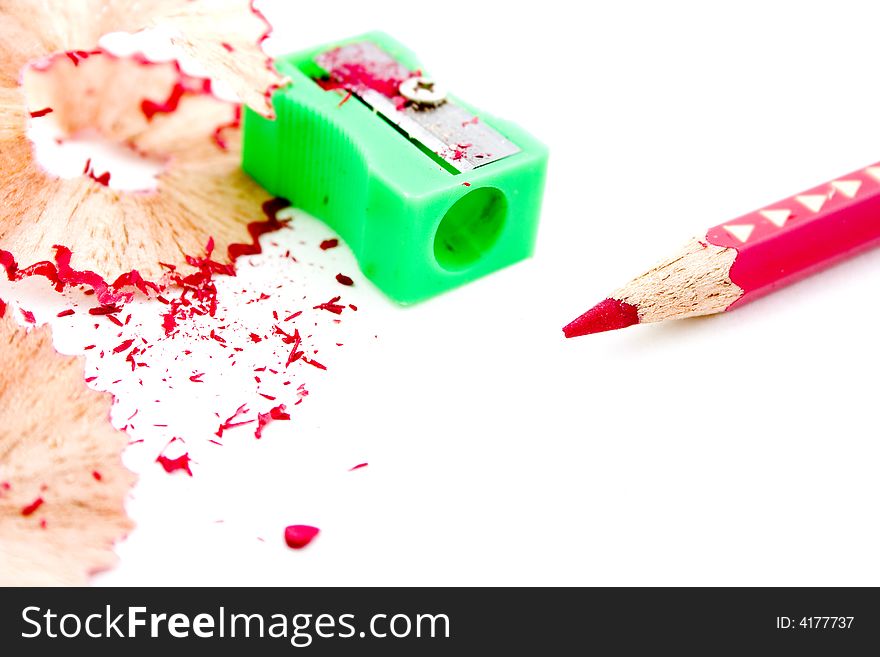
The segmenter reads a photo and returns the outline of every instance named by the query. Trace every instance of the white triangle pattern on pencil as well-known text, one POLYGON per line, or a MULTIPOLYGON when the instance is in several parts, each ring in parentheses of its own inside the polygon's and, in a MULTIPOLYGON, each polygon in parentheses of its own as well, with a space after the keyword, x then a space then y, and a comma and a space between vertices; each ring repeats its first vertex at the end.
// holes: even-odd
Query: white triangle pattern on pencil
POLYGON ((738 224, 736 225, 724 225, 723 228, 741 242, 744 243, 748 240, 753 231, 755 226, 752 224, 738 224))
POLYGON ((764 210, 760 211, 761 215, 776 226, 780 228, 784 227, 785 224, 792 214, 790 210, 784 209, 772 209, 770 210, 764 210))
POLYGON ((861 180, 839 180, 831 183, 832 187, 848 198, 854 198, 862 184, 861 180))
POLYGON ((871 166, 866 169, 866 173, 872 177, 875 181, 880 182, 880 166, 871 166))
POLYGON ((795 197, 796 200, 807 208, 814 212, 819 212, 827 200, 827 195, 800 195, 795 197))

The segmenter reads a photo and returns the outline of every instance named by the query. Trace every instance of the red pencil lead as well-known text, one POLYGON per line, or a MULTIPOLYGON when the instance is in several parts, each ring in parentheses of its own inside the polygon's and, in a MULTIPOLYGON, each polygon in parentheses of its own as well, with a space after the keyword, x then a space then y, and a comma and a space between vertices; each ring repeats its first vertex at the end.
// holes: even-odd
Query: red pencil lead
POLYGON ((583 314, 562 329, 567 338, 571 338, 596 333, 625 328, 639 323, 637 307, 615 299, 609 298, 604 300, 583 314))

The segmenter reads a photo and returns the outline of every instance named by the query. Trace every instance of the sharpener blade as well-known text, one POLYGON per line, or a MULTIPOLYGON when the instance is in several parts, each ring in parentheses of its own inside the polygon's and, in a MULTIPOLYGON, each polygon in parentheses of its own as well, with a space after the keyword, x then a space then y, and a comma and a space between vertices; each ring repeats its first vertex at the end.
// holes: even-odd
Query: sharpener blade
POLYGON ((456 171, 465 172, 520 152, 520 148, 470 112, 450 100, 436 106, 425 106, 409 103, 399 93, 399 84, 418 75, 409 70, 376 44, 365 41, 346 45, 323 53, 315 57, 315 62, 330 75, 332 81, 353 94, 410 138, 434 153, 456 171))

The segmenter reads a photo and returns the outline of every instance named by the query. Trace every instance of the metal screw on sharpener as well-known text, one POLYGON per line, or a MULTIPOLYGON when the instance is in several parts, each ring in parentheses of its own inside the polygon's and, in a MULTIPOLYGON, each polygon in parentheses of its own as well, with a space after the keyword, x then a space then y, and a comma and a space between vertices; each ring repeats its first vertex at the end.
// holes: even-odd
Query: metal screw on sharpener
POLYGON ((400 84, 399 91, 401 95, 408 100, 420 105, 434 107, 438 106, 445 102, 447 93, 446 89, 441 85, 426 77, 414 77, 406 80, 400 84))

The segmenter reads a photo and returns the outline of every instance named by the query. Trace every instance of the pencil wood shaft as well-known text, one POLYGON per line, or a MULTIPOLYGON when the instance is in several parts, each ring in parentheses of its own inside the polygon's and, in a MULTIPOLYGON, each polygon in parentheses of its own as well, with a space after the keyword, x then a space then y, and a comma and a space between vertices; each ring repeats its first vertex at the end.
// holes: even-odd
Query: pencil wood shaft
POLYGON ((737 254, 735 249, 716 246, 693 238, 680 252, 660 263, 615 292, 611 297, 637 307, 640 323, 678 319, 721 312, 742 296, 743 290, 730 280, 730 270, 737 254))

